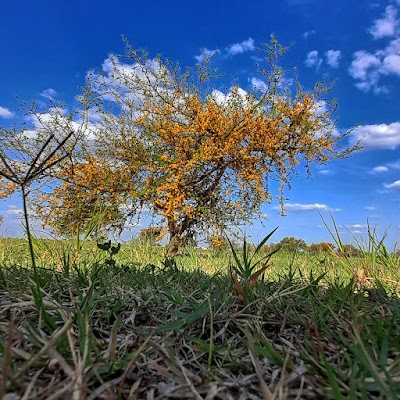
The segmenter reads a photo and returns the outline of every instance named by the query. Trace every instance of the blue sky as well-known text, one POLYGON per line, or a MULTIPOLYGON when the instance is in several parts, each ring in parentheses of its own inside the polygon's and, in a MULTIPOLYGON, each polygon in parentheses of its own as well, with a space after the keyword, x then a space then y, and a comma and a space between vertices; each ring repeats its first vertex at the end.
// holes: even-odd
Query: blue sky
MULTIPOLYGON (((313 83, 324 78, 328 81, 339 79, 333 92, 339 103, 337 130, 342 131, 360 124, 350 137, 351 142, 363 137, 364 149, 348 159, 313 168, 313 179, 306 179, 305 170, 293 178, 291 190, 286 190, 287 216, 281 217, 276 203, 263 207, 268 219, 263 226, 257 222, 246 230, 255 240, 279 224, 275 241, 285 236, 302 237, 309 243, 330 239, 316 208, 328 219, 331 212, 339 227, 344 241, 349 242, 352 234, 361 238, 366 232, 367 222, 381 234, 389 227, 387 242, 391 248, 400 240, 399 196, 400 185, 400 0, 344 0, 330 1, 314 0, 246 1, 241 0, 189 2, 177 1, 157 1, 137 2, 122 0, 111 2, 100 0, 74 0, 66 2, 21 0, 17 2, 5 2, 1 6, 2 23, 0 27, 0 126, 9 127, 15 121, 23 121, 24 117, 17 99, 45 101, 50 97, 72 103, 90 68, 100 69, 110 53, 122 53, 125 47, 120 35, 125 36, 135 48, 144 48, 153 56, 160 53, 184 66, 194 66, 202 51, 215 51, 214 65, 224 74, 222 84, 228 87, 234 78, 245 88, 257 83, 255 61, 259 55, 257 49, 267 42, 272 32, 283 45, 293 44, 283 62, 285 67, 296 67, 299 79, 305 87, 312 88, 313 83)), ((19 213, 21 205, 17 196, 0 202, 0 214, 5 217, 0 234, 21 235, 19 213)))

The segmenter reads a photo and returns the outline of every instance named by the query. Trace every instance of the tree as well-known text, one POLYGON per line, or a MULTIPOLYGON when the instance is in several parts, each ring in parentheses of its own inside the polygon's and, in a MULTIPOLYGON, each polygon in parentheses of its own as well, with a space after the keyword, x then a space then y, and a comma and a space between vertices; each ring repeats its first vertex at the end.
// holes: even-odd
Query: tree
POLYGON ((225 236, 220 232, 219 233, 215 231, 209 235, 208 241, 209 247, 209 248, 215 251, 222 252, 220 251, 225 251, 229 249, 229 243, 227 237, 225 236))
POLYGON ((285 237, 279 242, 279 246, 283 249, 291 252, 298 251, 303 251, 307 249, 307 245, 305 241, 301 239, 298 239, 294 237, 285 237))
POLYGON ((333 244, 325 242, 321 242, 319 243, 314 243, 309 246, 309 248, 310 252, 315 253, 327 252, 331 253, 334 251, 334 247, 335 247, 333 244))
POLYGON ((341 251, 337 251, 339 255, 343 255, 347 257, 361 257, 363 253, 361 252, 363 251, 351 244, 345 244, 341 246, 341 251))
MULTIPOLYGON (((0 128, 0 198, 8 197, 19 188, 22 199, 24 222, 24 227, 27 235, 32 264, 36 280, 37 274, 28 210, 28 197, 31 192, 35 191, 52 169, 56 168, 70 156, 76 143, 76 136, 73 130, 68 128, 68 122, 63 119, 67 124, 63 126, 61 138, 57 129, 62 125, 58 119, 60 112, 56 109, 52 111, 55 118, 52 125, 52 131, 48 132, 46 123, 43 124, 38 120, 34 131, 23 128, 18 131, 15 127, 11 130, 0 128)), ((30 116, 35 115, 32 108, 30 116)))
POLYGON ((138 240, 141 243, 148 243, 152 245, 154 245, 161 240, 161 229, 157 227, 150 227, 152 226, 141 229, 139 233, 138 240))
POLYGON ((270 178, 278 179, 280 187, 277 197, 283 206, 283 191, 301 163, 309 174, 311 163, 321 164, 348 155, 354 148, 340 148, 339 143, 346 134, 335 136, 332 115, 335 110, 334 104, 322 111, 321 104, 330 89, 318 83, 312 91, 305 91, 297 82, 294 95, 289 87, 285 85, 284 72, 278 65, 278 59, 287 51, 274 40, 265 49, 267 68, 258 68, 265 82, 262 92, 251 87, 247 92, 235 85, 224 94, 210 85, 215 76, 208 58, 196 70, 188 69, 182 73, 179 66, 164 60, 159 56, 151 61, 146 52, 134 50, 128 45, 125 63, 114 55, 104 65, 105 74, 91 73, 81 100, 86 109, 95 110, 97 123, 94 136, 67 167, 59 174, 62 184, 43 197, 48 210, 46 221, 57 229, 63 224, 85 224, 97 204, 108 205, 112 211, 108 216, 107 223, 122 227, 128 218, 134 216, 144 207, 160 219, 164 232, 169 234, 170 241, 177 245, 210 227, 220 230, 252 219, 264 203, 273 200, 267 184, 270 178))

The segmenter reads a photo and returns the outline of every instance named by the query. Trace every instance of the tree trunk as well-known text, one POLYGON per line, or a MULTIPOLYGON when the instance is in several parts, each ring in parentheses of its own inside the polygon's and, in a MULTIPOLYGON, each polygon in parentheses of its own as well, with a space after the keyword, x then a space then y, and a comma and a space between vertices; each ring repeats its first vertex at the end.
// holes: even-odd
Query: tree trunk
POLYGON ((186 215, 180 223, 171 218, 168 219, 168 231, 170 236, 169 241, 168 248, 169 246, 168 256, 172 257, 177 254, 178 250, 182 246, 184 234, 188 232, 195 222, 196 221, 186 215))

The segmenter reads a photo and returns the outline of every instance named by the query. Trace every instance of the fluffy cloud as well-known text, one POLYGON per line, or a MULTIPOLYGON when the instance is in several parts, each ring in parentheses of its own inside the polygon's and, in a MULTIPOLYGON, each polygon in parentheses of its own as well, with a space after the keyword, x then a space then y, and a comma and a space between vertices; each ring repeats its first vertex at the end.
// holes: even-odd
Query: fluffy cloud
POLYGON ((321 66, 322 62, 322 58, 319 57, 319 54, 317 50, 313 50, 308 53, 305 61, 305 65, 310 68, 314 67, 317 69, 321 66))
POLYGON ((364 209, 370 211, 374 211, 378 209, 374 206, 365 206, 364 209))
MULTIPOLYGON (((333 209, 328 206, 325 204, 321 204, 317 203, 311 204, 289 203, 288 203, 284 205, 285 210, 291 212, 303 212, 316 211, 316 209, 324 211, 340 211, 340 209, 333 209)), ((274 206, 273 209, 276 210, 281 210, 281 206, 274 206)))
POLYGON ((360 141, 363 148, 367 150, 380 149, 391 149, 393 150, 400 145, 400 122, 396 122, 391 124, 383 124, 369 125, 361 126, 355 129, 352 133, 352 142, 354 143, 360 141))
POLYGON ((374 167, 370 172, 372 174, 377 174, 387 172, 389 171, 389 168, 385 166, 376 166, 378 167, 374 167))
POLYGON ((203 62, 205 58, 209 58, 221 53, 222 52, 218 49, 215 49, 211 50, 206 48, 204 48, 201 53, 200 55, 194 56, 194 57, 199 63, 203 62))
POLYGON ((261 90, 259 91, 264 92, 267 90, 267 84, 262 80, 258 78, 254 77, 251 78, 251 83, 253 87, 257 90, 261 90))
POLYGON ((400 191, 400 180, 398 180, 394 182, 389 184, 384 184, 384 187, 388 189, 393 189, 397 191, 400 191))
POLYGON ((306 39, 310 36, 315 35, 316 31, 315 33, 315 30, 310 30, 312 31, 308 31, 303 33, 303 37, 306 39))
POLYGON ((366 92, 371 90, 376 94, 388 92, 387 88, 380 85, 380 78, 384 75, 393 75, 400 76, 400 38, 399 21, 397 18, 397 12, 396 8, 392 6, 388 6, 386 10, 383 18, 375 20, 370 30, 370 32, 375 39, 395 36, 386 47, 373 53, 362 50, 356 51, 353 55, 353 60, 350 66, 349 71, 350 75, 355 79, 359 81, 354 85, 359 89, 366 92))
POLYGON ((374 174, 374 175, 388 172, 394 170, 400 170, 400 162, 391 162, 375 167, 369 171, 370 174, 374 174))
POLYGON ((243 53, 249 51, 254 51, 255 49, 254 41, 251 37, 249 39, 242 42, 233 44, 226 48, 228 55, 232 55, 232 56, 243 53))
POLYGON ((327 64, 333 68, 338 68, 339 66, 339 62, 341 58, 341 51, 339 50, 328 50, 325 54, 327 64))
POLYGON ((353 78, 363 80, 367 80, 369 74, 371 69, 374 69, 381 66, 381 62, 378 57, 367 52, 363 50, 353 53, 353 61, 350 66, 349 70, 350 74, 353 78))
POLYGON ((225 94, 217 89, 213 90, 211 94, 209 96, 215 100, 217 104, 223 104, 228 101, 232 100, 234 98, 238 98, 232 96, 238 96, 245 104, 248 100, 248 93, 240 87, 234 90, 237 90, 237 94, 233 95, 232 90, 234 89, 233 86, 227 94, 225 94))
POLYGON ((15 114, 8 109, 0 106, 0 117, 3 118, 8 119, 14 117, 15 114))
POLYGON ((397 19, 397 10, 392 6, 390 5, 386 7, 385 12, 383 18, 378 19, 374 21, 372 26, 369 31, 372 35, 374 39, 380 39, 386 37, 390 37, 395 35, 397 31, 399 23, 397 19))
POLYGON ((359 50, 353 54, 353 60, 349 68, 349 72, 352 77, 360 81, 354 85, 359 89, 363 91, 367 92, 371 89, 373 89, 375 93, 378 93, 380 88, 379 88, 378 84, 380 76, 381 60, 377 56, 363 50, 359 50))
MULTIPOLYGON (((146 59, 145 64, 137 62, 127 63, 121 61, 117 56, 110 56, 102 63, 102 75, 94 71, 89 71, 87 75, 89 83, 96 92, 101 96, 103 100, 118 104, 123 108, 126 101, 139 107, 145 99, 144 90, 152 91, 157 90, 168 95, 169 89, 158 87, 156 83, 162 74, 167 80, 170 75, 165 66, 162 65, 159 59, 146 59)), ((214 53, 217 50, 209 50, 214 53)))
POLYGON ((56 97, 57 93, 56 90, 52 89, 53 88, 48 88, 41 92, 40 95, 41 96, 50 100, 52 100, 56 97))
POLYGON ((382 64, 381 72, 384 74, 392 74, 399 75, 400 77, 400 55, 396 54, 389 54, 383 59, 382 64))
POLYGON ((27 123, 26 128, 23 132, 24 136, 28 138, 35 138, 39 135, 43 135, 45 137, 49 137, 50 133, 55 135, 56 140, 64 139, 68 133, 72 131, 77 136, 84 135, 89 138, 94 138, 94 133, 98 128, 96 125, 96 110, 92 109, 73 115, 68 109, 59 107, 50 107, 45 111, 40 113, 30 114, 25 117, 27 123), (70 119, 72 115, 74 119, 70 119))

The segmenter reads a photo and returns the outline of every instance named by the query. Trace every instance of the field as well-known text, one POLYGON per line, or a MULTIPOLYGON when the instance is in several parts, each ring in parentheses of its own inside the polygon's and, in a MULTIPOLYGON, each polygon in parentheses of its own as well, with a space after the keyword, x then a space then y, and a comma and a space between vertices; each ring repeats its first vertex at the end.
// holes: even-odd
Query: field
MULTIPOLYGON (((0 313, 1 399, 257 399, 400 399, 400 256, 387 252, 383 245, 371 238, 373 244, 358 257, 347 257, 329 252, 307 253, 280 251, 271 256, 262 273, 250 276, 246 258, 252 250, 238 250, 236 260, 230 249, 219 251, 183 248, 174 258, 165 257, 161 247, 134 243, 124 244, 116 254, 97 248, 96 243, 77 243, 72 241, 34 240, 37 268, 31 268, 27 243, 24 239, 0 239, 0 313)), ((261 250, 256 256, 266 256, 261 250)))

